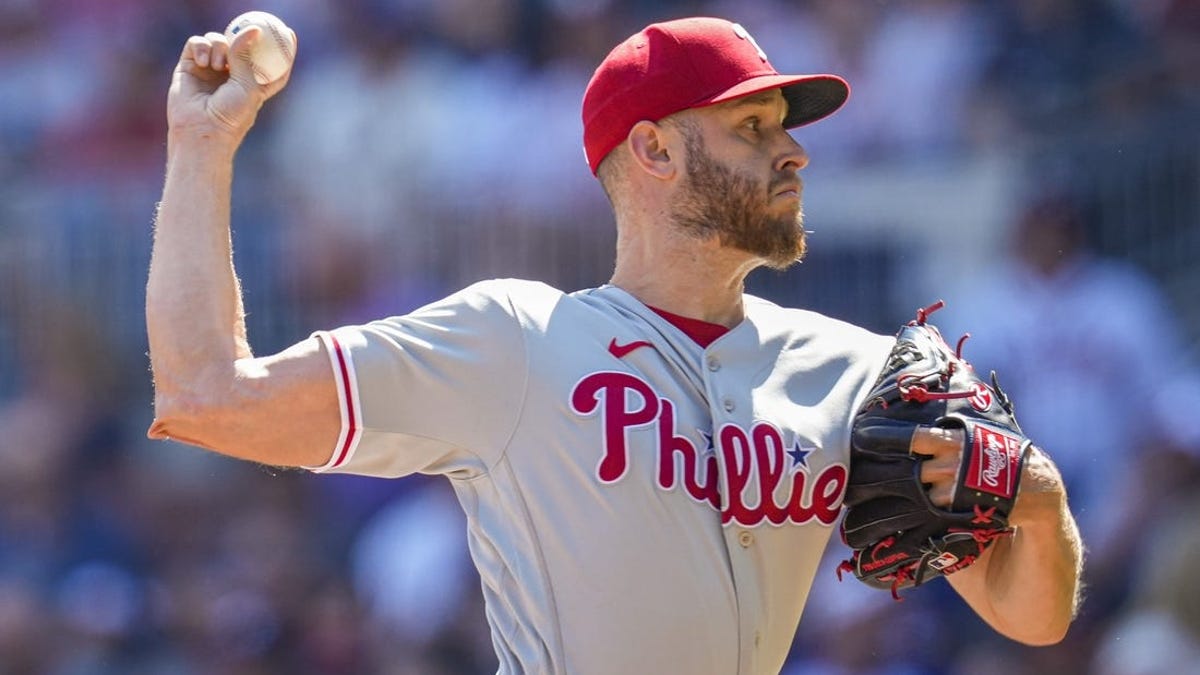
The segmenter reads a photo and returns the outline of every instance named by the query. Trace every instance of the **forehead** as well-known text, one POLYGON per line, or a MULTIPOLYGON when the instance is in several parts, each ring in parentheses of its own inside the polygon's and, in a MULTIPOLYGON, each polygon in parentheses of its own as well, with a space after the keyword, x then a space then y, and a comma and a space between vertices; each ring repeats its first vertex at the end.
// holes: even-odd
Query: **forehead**
POLYGON ((722 110, 735 110, 743 108, 771 106, 781 106, 786 113, 787 103, 780 89, 772 89, 740 97, 711 106, 712 108, 722 110))
POLYGON ((748 105, 762 105, 774 103, 786 103, 781 90, 776 88, 750 94, 719 103, 716 107, 736 107, 748 105))
POLYGON ((758 92, 715 104, 686 109, 665 118, 680 121, 691 119, 697 121, 708 120, 716 121, 732 116, 753 113, 767 117, 776 116, 782 121, 787 115, 788 104, 780 89, 773 89, 758 92), (768 112, 764 113, 765 108, 768 112))

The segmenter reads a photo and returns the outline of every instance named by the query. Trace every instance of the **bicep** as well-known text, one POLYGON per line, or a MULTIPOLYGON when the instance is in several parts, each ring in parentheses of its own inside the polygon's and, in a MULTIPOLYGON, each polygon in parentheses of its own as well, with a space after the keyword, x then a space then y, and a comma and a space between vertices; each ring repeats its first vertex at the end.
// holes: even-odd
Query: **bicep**
POLYGON ((189 401, 163 407, 150 430, 151 438, 171 438, 235 457, 277 466, 317 466, 325 463, 333 451, 341 426, 339 402, 329 357, 319 339, 307 339, 275 355, 237 360, 231 376, 198 386, 189 401))

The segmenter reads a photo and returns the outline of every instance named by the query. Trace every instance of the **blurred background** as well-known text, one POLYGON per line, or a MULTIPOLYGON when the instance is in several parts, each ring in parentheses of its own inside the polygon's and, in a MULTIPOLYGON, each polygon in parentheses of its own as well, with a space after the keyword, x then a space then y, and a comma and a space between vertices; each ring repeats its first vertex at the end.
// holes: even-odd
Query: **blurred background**
POLYGON ((1200 673, 1200 471, 1200 300, 1200 3, 1193 0, 462 0, 0 0, 0 674, 462 674, 495 672, 476 576, 467 557, 464 519, 444 481, 420 477, 391 481, 276 470, 143 438, 152 414, 142 307, 153 216, 164 164, 166 88, 186 37, 218 29, 247 8, 273 11, 299 33, 299 56, 290 86, 265 108, 237 161, 233 237, 255 352, 274 352, 320 329, 402 313, 481 278, 504 276, 539 278, 571 291, 607 281, 615 238, 606 202, 582 159, 579 100, 593 69, 612 45, 652 21, 694 14, 722 15, 745 24, 781 72, 835 72, 852 82, 852 100, 835 118, 794 132, 813 158, 805 177, 811 256, 789 273, 757 272, 752 291, 783 303, 808 307, 887 333, 938 296, 950 302, 934 319, 950 334, 972 330, 965 354, 979 369, 997 368, 1027 432, 1059 461, 1089 547, 1086 601, 1064 644, 1025 648, 993 635, 939 582, 909 593, 902 603, 833 574, 843 551, 835 538, 799 630, 786 675, 825 673, 1200 673))

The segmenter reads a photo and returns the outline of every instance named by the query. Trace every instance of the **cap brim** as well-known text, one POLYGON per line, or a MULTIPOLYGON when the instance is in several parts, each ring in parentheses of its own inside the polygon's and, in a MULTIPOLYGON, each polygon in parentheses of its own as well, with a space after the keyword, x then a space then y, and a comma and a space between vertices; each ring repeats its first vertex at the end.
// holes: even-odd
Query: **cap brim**
POLYGON ((782 124, 789 129, 815 122, 832 114, 842 107, 848 98, 850 91, 848 83, 839 76, 825 74, 799 76, 771 75, 748 79, 704 103, 713 104, 772 89, 780 89, 788 105, 788 112, 782 124))
POLYGON ((850 92, 849 85, 842 78, 831 75, 815 75, 804 77, 792 84, 783 87, 782 92, 789 105, 788 113, 784 121, 785 128, 792 128, 815 122, 832 114, 841 108, 847 100, 850 92))

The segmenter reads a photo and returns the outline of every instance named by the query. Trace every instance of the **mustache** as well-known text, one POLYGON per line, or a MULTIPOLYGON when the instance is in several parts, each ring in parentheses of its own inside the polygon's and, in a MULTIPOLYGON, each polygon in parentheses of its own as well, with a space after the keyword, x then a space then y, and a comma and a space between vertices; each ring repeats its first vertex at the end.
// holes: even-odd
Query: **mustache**
POLYGON ((772 179, 768 186, 768 190, 770 194, 775 194, 781 191, 788 190, 794 190, 801 194, 804 184, 801 177, 793 175, 779 176, 772 179))

